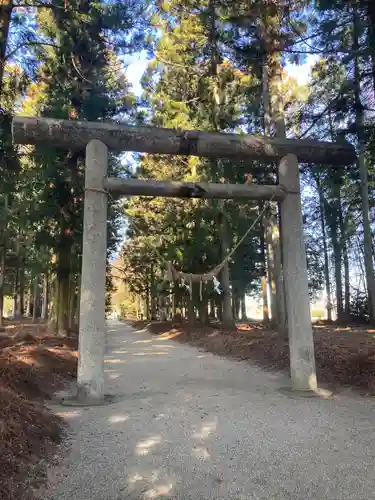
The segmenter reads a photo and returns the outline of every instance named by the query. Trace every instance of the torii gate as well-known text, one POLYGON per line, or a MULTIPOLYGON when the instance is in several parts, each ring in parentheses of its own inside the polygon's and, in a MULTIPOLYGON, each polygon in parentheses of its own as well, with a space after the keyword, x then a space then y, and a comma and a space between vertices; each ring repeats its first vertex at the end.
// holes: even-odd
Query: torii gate
POLYGON ((298 161, 342 165, 352 164, 356 158, 355 150, 351 145, 307 140, 271 138, 258 136, 188 131, 149 127, 133 127, 112 123, 88 122, 28 117, 14 117, 12 126, 13 140, 16 144, 44 145, 48 143, 58 148, 86 151, 83 245, 80 310, 78 378, 78 402, 92 404, 103 402, 105 397, 104 368, 105 340, 105 307, 107 228, 107 194, 184 197, 189 196, 211 198, 222 198, 281 201, 282 239, 283 260, 290 355, 290 368, 292 388, 297 391, 317 391, 312 325, 311 321, 307 269, 302 217, 298 161), (116 151, 129 151, 164 154, 279 161, 279 185, 245 185, 204 183, 158 182, 154 180, 127 180, 107 177, 108 149, 116 151))

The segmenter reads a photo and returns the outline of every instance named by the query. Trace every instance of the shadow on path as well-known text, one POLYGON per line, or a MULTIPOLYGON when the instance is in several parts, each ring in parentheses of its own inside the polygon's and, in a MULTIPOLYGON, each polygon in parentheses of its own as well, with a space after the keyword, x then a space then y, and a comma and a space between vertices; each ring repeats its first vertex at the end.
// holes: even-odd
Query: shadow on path
POLYGON ((50 470, 48 491, 41 496, 50 500, 114 500, 131 499, 220 500, 319 499, 330 500, 351 499, 362 500, 372 498, 375 490, 374 461, 375 450, 374 407, 373 401, 345 394, 331 400, 292 399, 278 390, 287 383, 283 375, 265 372, 247 363, 237 362, 200 352, 195 348, 155 337, 144 331, 136 332, 124 324, 108 323, 108 349, 105 366, 108 382, 108 392, 122 395, 121 401, 109 406, 70 411, 57 406, 55 410, 65 417, 71 426, 70 448, 61 466, 50 470))

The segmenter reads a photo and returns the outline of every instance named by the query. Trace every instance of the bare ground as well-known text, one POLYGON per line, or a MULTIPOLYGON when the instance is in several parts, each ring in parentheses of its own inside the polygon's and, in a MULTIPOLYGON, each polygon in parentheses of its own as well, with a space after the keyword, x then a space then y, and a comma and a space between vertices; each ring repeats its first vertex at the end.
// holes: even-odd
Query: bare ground
POLYGON ((66 381, 76 374, 76 339, 61 339, 49 337, 45 326, 24 323, 8 323, 0 338, 0 499, 5 500, 19 500, 32 498, 31 487, 45 473, 39 461, 53 451, 55 445, 60 442, 63 430, 63 421, 44 406, 44 402, 57 390, 65 385, 66 381))
MULTIPOLYGON (((240 329, 226 330, 217 325, 206 326, 182 324, 169 322, 133 322, 133 326, 147 326, 150 331, 155 334, 169 334, 176 341, 193 345, 216 354, 240 360, 249 360, 264 368, 276 371, 289 371, 289 352, 287 339, 283 338, 278 332, 259 323, 253 323, 238 325, 240 329)), ((375 330, 361 326, 354 326, 342 327, 324 324, 319 324, 314 327, 315 354, 318 378, 320 385, 327 386, 336 391, 347 386, 359 390, 361 394, 370 396, 375 395, 375 330)))
POLYGON ((190 345, 171 341, 180 332, 171 330, 164 335, 151 335, 145 328, 134 330, 124 323, 109 322, 105 369, 107 381, 106 392, 118 396, 114 403, 100 407, 76 408, 54 405, 56 410, 69 424, 69 451, 59 465, 48 469, 48 489, 39 491, 39 498, 46 500, 138 500, 160 499, 181 500, 361 500, 374 498, 374 400, 349 391, 340 392, 330 399, 300 398, 282 390, 287 384, 286 374, 268 372, 252 363, 215 355, 190 345))

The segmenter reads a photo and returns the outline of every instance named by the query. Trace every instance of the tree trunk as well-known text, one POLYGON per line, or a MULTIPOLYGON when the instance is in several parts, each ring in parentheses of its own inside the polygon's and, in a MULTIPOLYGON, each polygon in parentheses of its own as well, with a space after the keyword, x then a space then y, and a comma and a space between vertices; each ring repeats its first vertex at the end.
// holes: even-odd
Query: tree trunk
MULTIPOLYGON (((273 256, 274 255, 270 254, 271 248, 269 247, 267 238, 268 232, 268 223, 265 218, 263 221, 263 226, 260 231, 260 248, 261 258, 262 272, 261 283, 262 293, 263 315, 263 322, 268 324, 270 319, 269 314, 268 294, 267 287, 267 267, 268 269, 268 282, 270 287, 271 307, 271 315, 276 309, 272 309, 274 302, 272 302, 272 283, 274 282, 273 261, 273 256), (266 248, 267 250, 267 260, 266 257, 266 248)), ((259 210, 263 209, 260 205, 259 210)))
MULTIPOLYGON (((261 280, 263 309, 263 322, 268 323, 270 319, 269 314, 268 294, 267 285, 267 273, 266 269, 268 269, 268 283, 270 294, 271 316, 272 320, 276 325, 277 319, 277 308, 275 280, 274 257, 273 249, 270 238, 270 233, 269 222, 264 218, 263 228, 261 230, 260 245, 261 243, 261 254, 263 270, 263 276, 261 280), (266 265, 266 254, 267 256, 267 268, 266 265)), ((271 132, 271 111, 269 85, 269 73, 268 60, 267 55, 264 58, 262 70, 262 92, 263 114, 263 119, 264 135, 269 136, 271 132)))
POLYGON ((366 1, 367 6, 369 23, 368 30, 368 45, 370 49, 371 57, 372 78, 373 84, 373 88, 374 96, 375 98, 375 3, 371 0, 366 1))
POLYGON ((193 296, 188 295, 190 296, 187 297, 187 319, 189 324, 194 324, 196 319, 195 314, 195 308, 193 296))
MULTIPOLYGON (((234 322, 231 304, 230 278, 229 267, 229 263, 227 260, 224 265, 220 274, 221 281, 222 295, 222 322, 224 326, 228 327, 232 327, 234 324, 234 322)), ((221 258, 223 259, 227 256, 229 251, 228 236, 228 230, 226 216, 224 212, 224 206, 221 215, 220 231, 221 241, 221 258)))
POLYGON ((36 275, 34 279, 33 292, 33 323, 35 323, 38 321, 39 303, 39 275, 36 275))
POLYGON ((222 300, 220 295, 216 300, 216 306, 217 318, 221 323, 223 319, 223 313, 222 300))
POLYGON ((285 320, 286 312, 284 286, 282 274, 281 242, 279 227, 276 218, 271 217, 270 221, 271 225, 271 239, 273 250, 275 275, 276 295, 277 317, 277 325, 279 330, 283 333, 285 333, 286 327, 286 318, 285 320))
MULTIPOLYGON (((268 76, 264 71, 263 78, 268 78, 269 99, 271 107, 271 114, 273 127, 275 136, 281 139, 286 139, 286 133, 284 111, 284 101, 282 93, 282 78, 281 53, 273 52, 268 58, 268 63, 269 69, 268 76)), ((273 215, 272 242, 274 253, 274 260, 277 312, 277 325, 279 330, 285 334, 287 321, 286 307, 283 275, 282 262, 281 233, 282 227, 278 225, 276 212, 273 215)))
POLYGON ((57 334, 60 336, 67 336, 69 333, 69 276, 59 273, 57 280, 58 293, 57 294, 58 299, 57 302, 57 334))
POLYGON ((78 273, 77 282, 77 295, 76 299, 75 316, 75 323, 78 330, 79 332, 79 325, 80 311, 80 307, 81 287, 81 273, 78 273))
POLYGON ((246 301, 246 293, 244 292, 242 293, 241 302, 241 320, 243 321, 247 321, 246 301))
POLYGON ((206 300, 202 300, 199 305, 199 317, 200 323, 204 324, 208 324, 209 323, 208 306, 208 301, 206 300))
POLYGON ((156 320, 157 318, 157 306, 156 287, 154 271, 154 267, 155 266, 151 265, 150 278, 150 287, 151 315, 151 320, 156 320))
POLYGON ((3 248, 2 250, 1 248, 0 263, 0 329, 2 329, 4 325, 3 321, 4 303, 4 291, 5 269, 5 248, 3 248))
POLYGON ((57 317, 56 331, 57 335, 65 337, 69 335, 69 298, 70 284, 71 262, 71 256, 72 240, 69 234, 70 230, 67 219, 61 214, 60 221, 60 230, 58 247, 57 252, 56 290, 56 319, 57 317))
POLYGON ((337 316, 337 320, 341 323, 344 319, 343 299, 342 288, 342 277, 341 270, 342 272, 341 261, 341 250, 338 238, 337 231, 337 225, 333 230, 332 239, 333 251, 334 255, 335 273, 336 300, 337 316))
POLYGON ((51 284, 49 292, 50 302, 50 306, 48 312, 48 330, 52 333, 56 333, 57 317, 57 304, 58 300, 57 293, 57 288, 56 277, 51 284))
POLYGON ((238 320, 239 319, 240 309, 240 298, 238 289, 232 291, 232 312, 234 321, 238 320))
POLYGON ((28 291, 27 301, 26 312, 26 317, 30 317, 31 315, 32 296, 32 291, 31 286, 30 284, 28 291))
POLYGON ((7 229, 8 219, 9 201, 8 194, 4 193, 3 197, 4 203, 4 207, 0 214, 0 328, 3 328, 4 297, 5 273, 5 267, 6 263, 5 261, 7 244, 7 229))
MULTIPOLYGON (((221 102, 221 98, 218 81, 218 68, 219 58, 218 43, 216 27, 216 0, 209 0, 208 7, 208 35, 210 55, 210 67, 209 74, 213 81, 213 87, 210 102, 211 117, 210 124, 214 132, 220 132, 218 114, 221 102)), ((220 277, 222 292, 222 322, 224 326, 232 326, 234 323, 231 302, 229 263, 230 262, 226 261, 220 273, 220 277)), ((219 220, 219 229, 221 256, 222 260, 226 257, 229 251, 229 239, 226 215, 224 201, 218 202, 219 220)), ((219 161, 215 158, 211 158, 211 176, 220 177, 219 161)))
POLYGON ((45 322, 48 318, 48 291, 49 293, 48 286, 48 272, 46 271, 43 276, 43 298, 41 315, 41 319, 45 322))
POLYGON ((145 293, 145 299, 144 303, 145 313, 145 318, 150 321, 151 317, 150 298, 150 290, 149 279, 147 279, 147 281, 145 293))
POLYGON ((316 176, 316 180, 319 194, 319 210, 321 226, 322 234, 322 239, 324 259, 324 270, 326 294, 326 301, 327 317, 328 321, 332 321, 332 301, 331 286, 329 268, 329 261, 327 241, 326 228, 325 220, 324 197, 320 183, 319 176, 316 176))
MULTIPOLYGON (((268 324, 270 321, 269 313, 268 300, 268 291, 267 280, 265 276, 262 276, 261 281, 262 296, 263 318, 263 323, 268 324)), ((272 278, 269 278, 269 282, 268 283, 270 288, 272 285, 272 278)), ((271 311, 271 317, 272 315, 272 309, 271 311)), ((271 302, 271 307, 272 305, 272 300, 271 302)))
POLYGON ((272 325, 277 326, 282 333, 285 329, 285 312, 284 291, 281 266, 281 250, 279 229, 275 217, 272 215, 267 222, 267 240, 268 256, 270 280, 272 325))
POLYGON ((8 44, 9 32, 10 25, 13 7, 13 0, 3 0, 0 5, 0 95, 2 95, 3 87, 3 83, 6 60, 6 52, 8 44))
POLYGON ((17 269, 15 276, 15 278, 13 288, 12 307, 12 317, 14 320, 17 316, 18 305, 17 301, 18 299, 18 271, 17 269))
POLYGON ((339 223, 340 225, 340 244, 344 267, 344 311, 345 319, 349 321, 350 313, 350 292, 349 269, 348 246, 345 224, 342 212, 342 208, 341 197, 340 199, 339 223))
POLYGON ((348 321, 350 319, 351 311, 350 303, 351 299, 350 288, 350 270, 348 252, 348 245, 346 241, 344 244, 343 251, 344 273, 344 293, 345 315, 348 321))
POLYGON ((209 304, 209 319, 213 320, 217 319, 216 308, 216 304, 214 299, 210 299, 209 304))
POLYGON ((237 293, 234 299, 235 303, 235 311, 236 313, 234 318, 235 320, 239 320, 240 319, 241 301, 240 295, 237 293))
MULTIPOLYGON (((22 318, 24 314, 24 307, 25 285, 25 279, 24 258, 22 254, 19 259, 21 259, 20 264, 17 270, 17 278, 16 301, 16 305, 15 318, 22 318)), ((23 248, 21 251, 23 252, 23 248)))
POLYGON ((173 284, 172 295, 172 316, 173 320, 181 321, 182 319, 182 299, 181 294, 179 288, 176 283, 173 284))
POLYGON ((361 27, 358 10, 354 8, 353 19, 353 49, 355 56, 354 73, 354 91, 356 115, 356 123, 358 146, 358 164, 360 176, 361 205, 364 233, 364 238, 363 242, 366 278, 368 293, 368 309, 371 324, 375 325, 375 280, 372 256, 372 238, 369 211, 369 195, 368 172, 365 156, 366 143, 364 133, 364 113, 363 106, 361 102, 361 90, 360 86, 361 78, 361 73, 359 51, 359 35, 361 27))
POLYGON ((75 312, 76 292, 76 283, 75 274, 71 271, 69 282, 70 280, 69 293, 69 307, 68 318, 69 330, 72 331, 75 329, 74 312, 75 312))

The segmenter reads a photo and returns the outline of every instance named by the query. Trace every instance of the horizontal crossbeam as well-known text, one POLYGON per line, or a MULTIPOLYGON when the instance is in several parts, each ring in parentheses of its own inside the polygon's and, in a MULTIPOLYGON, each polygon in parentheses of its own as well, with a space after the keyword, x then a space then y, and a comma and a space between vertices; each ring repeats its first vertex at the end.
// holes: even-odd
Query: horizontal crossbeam
POLYGON ((355 150, 352 145, 308 140, 272 138, 259 136, 178 130, 144 126, 138 127, 123 125, 112 123, 89 122, 17 116, 13 120, 12 126, 13 140, 15 144, 37 144, 44 145, 48 143, 56 147, 78 150, 84 150, 87 144, 94 139, 100 140, 110 149, 116 151, 130 151, 147 153, 181 155, 192 155, 201 157, 232 158, 245 160, 249 159, 278 160, 290 153, 295 154, 300 162, 310 162, 320 164, 332 164, 343 165, 352 164, 356 158, 355 150))
POLYGON ((188 182, 182 182, 130 179, 107 178, 104 182, 104 188, 114 194, 125 196, 139 196, 188 198, 227 199, 269 200, 282 201, 287 195, 287 191, 281 185, 233 184, 225 184, 200 182, 196 183, 188 182))

